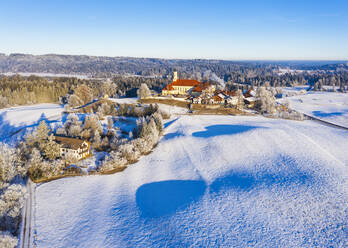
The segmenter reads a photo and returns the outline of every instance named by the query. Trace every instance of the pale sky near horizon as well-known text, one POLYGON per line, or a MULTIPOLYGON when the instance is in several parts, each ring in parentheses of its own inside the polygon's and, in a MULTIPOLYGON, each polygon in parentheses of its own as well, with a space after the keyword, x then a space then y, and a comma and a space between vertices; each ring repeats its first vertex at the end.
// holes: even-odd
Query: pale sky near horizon
POLYGON ((20 53, 43 54, 51 53, 64 54, 84 54, 88 55, 175 58, 245 59, 317 59, 348 60, 348 0, 301 0, 285 0, 281 1, 261 0, 230 1, 224 0, 204 1, 206 0, 148 1, 133 0, 125 1, 97 1, 81 0, 61 1, 55 0, 45 1, 33 0, 29 1, 9 0, 0 0, 0 53, 20 53))

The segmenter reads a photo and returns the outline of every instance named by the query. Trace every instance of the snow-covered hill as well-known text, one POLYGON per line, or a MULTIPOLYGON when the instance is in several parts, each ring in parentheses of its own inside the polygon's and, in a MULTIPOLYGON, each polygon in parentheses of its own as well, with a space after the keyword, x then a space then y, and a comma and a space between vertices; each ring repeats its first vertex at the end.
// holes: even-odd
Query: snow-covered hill
POLYGON ((36 189, 35 228, 37 247, 330 247, 343 247, 346 239, 348 193, 347 189, 348 141, 348 132, 328 127, 309 121, 301 122, 267 119, 258 117, 208 116, 182 116, 167 122, 166 127, 166 134, 152 153, 122 172, 113 175, 66 178, 39 185, 36 189))

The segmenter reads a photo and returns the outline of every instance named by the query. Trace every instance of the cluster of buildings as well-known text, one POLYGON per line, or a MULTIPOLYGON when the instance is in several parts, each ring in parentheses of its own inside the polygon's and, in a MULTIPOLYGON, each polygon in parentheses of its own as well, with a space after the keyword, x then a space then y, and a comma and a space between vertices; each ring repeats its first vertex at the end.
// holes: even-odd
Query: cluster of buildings
POLYGON ((193 104, 214 104, 238 106, 246 104, 251 107, 252 107, 255 101, 255 93, 251 88, 246 92, 242 93, 241 91, 233 90, 235 91, 220 90, 213 84, 206 82, 200 82, 196 80, 186 79, 178 79, 177 71, 174 70, 173 81, 164 88, 163 89, 161 94, 164 96, 185 97, 193 104))

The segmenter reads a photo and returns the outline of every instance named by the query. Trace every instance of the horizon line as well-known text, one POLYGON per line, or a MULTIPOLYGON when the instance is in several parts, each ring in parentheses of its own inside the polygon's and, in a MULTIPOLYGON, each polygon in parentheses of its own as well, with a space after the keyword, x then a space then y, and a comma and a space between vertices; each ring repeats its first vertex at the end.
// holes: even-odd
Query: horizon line
POLYGON ((99 57, 120 58, 124 58, 147 59, 151 59, 174 60, 208 60, 231 61, 333 61, 348 62, 348 58, 218 58, 196 57, 188 57, 184 58, 174 57, 152 57, 136 56, 118 55, 114 56, 110 55, 102 55, 80 54, 58 53, 51 52, 53 53, 44 53, 12 52, 8 53, 4 52, 0 52, 0 54, 7 56, 18 54, 24 55, 41 56, 53 55, 70 56, 78 56, 99 57))

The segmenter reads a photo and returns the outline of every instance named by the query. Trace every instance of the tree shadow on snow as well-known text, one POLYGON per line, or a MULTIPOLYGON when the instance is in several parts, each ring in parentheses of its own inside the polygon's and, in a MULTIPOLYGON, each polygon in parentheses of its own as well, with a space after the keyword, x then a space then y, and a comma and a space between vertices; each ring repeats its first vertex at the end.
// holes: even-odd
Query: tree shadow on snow
POLYGON ((40 123, 41 121, 45 121, 47 125, 58 122, 57 120, 49 120, 43 112, 40 116, 39 119, 31 124, 20 123, 20 124, 15 126, 10 124, 10 121, 5 119, 6 115, 6 111, 4 111, 4 112, 0 114, 0 127, 1 125, 0 132, 0 142, 5 142, 10 141, 13 136, 15 135, 19 136, 16 138, 21 139, 26 132, 28 128, 30 128, 37 127, 40 123))
POLYGON ((198 200, 204 194, 206 187, 205 181, 191 180, 170 180, 168 181, 164 181, 156 182, 145 184, 138 188, 136 195, 136 202, 137 206, 141 212, 141 216, 146 218, 159 217, 166 215, 169 215, 176 212, 178 210, 186 207, 192 203, 198 200))
POLYGON ((174 119, 165 123, 164 126, 164 128, 166 128, 173 124, 175 122, 180 118, 178 117, 174 119))
POLYGON ((185 135, 181 133, 176 132, 174 133, 168 133, 164 135, 162 139, 165 140, 173 139, 173 138, 185 136, 185 135))
POLYGON ((203 138, 207 138, 217 136, 228 135, 241 133, 249 131, 254 129, 261 128, 265 128, 263 127, 256 126, 236 125, 210 125, 212 126, 207 126, 205 131, 201 131, 192 133, 192 136, 197 137, 203 138))
POLYGON ((316 111, 312 111, 312 113, 314 116, 321 117, 330 117, 341 116, 347 113, 348 113, 348 111, 334 112, 330 112, 316 111))

